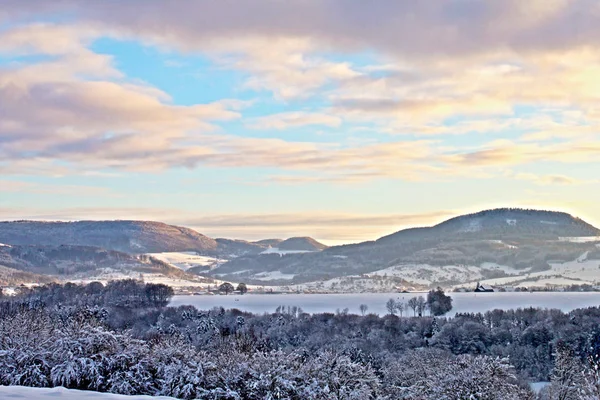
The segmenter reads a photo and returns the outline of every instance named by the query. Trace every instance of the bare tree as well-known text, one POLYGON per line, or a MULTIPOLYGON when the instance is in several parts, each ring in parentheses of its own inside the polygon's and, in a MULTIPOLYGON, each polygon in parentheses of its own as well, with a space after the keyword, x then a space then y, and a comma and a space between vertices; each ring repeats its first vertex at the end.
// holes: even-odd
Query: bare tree
POLYGON ((359 308, 360 310, 362 315, 364 316, 367 310, 368 310, 368 306, 365 304, 360 304, 359 308))
POLYGON ((419 317, 423 316, 423 314, 426 308, 427 304, 427 303, 423 296, 419 296, 417 299, 417 310, 419 317))
POLYGON ((396 303, 394 299, 392 298, 390 298, 386 303, 386 307, 388 311, 389 314, 394 315, 395 315, 396 307, 396 303))
POLYGON ((401 318, 403 315, 403 313, 405 309, 405 306, 404 302, 400 301, 397 301, 396 304, 396 308, 401 318))
POLYGON ((408 308, 409 306, 412 310, 413 308, 413 316, 416 316, 416 311, 418 307, 418 301, 416 297, 412 297, 408 302, 408 308))

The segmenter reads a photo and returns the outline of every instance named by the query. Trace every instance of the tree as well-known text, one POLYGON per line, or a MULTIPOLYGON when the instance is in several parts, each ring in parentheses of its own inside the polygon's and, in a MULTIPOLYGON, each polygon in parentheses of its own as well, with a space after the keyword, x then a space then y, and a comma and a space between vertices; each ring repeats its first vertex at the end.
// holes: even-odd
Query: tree
POLYGON ((419 296, 417 299, 417 310, 419 317, 423 316, 423 314, 426 308, 427 304, 427 303, 423 297, 424 296, 419 296))
POLYGON ((388 311, 389 314, 394 315, 395 315, 396 307, 396 303, 394 299, 392 298, 390 298, 386 303, 386 307, 388 311))
POLYGON ((591 399, 597 397, 591 397, 589 392, 590 386, 581 361, 576 357, 572 349, 560 341, 557 345, 555 357, 555 364, 551 379, 551 384, 548 390, 549 398, 553 400, 562 400, 591 399))
POLYGON ((440 316, 445 314, 452 309, 452 298, 444 293, 444 292, 439 286, 436 290, 432 290, 428 293, 427 298, 427 306, 433 316, 440 316))
POLYGON ((248 289, 246 284, 242 282, 238 284, 236 290, 240 292, 242 295, 246 293, 247 293, 248 289))
POLYGON ((154 284, 150 283, 146 284, 145 291, 146 295, 151 306, 158 307, 163 307, 167 305, 171 299, 174 294, 173 289, 169 286, 162 284, 154 284))
POLYGON ((397 301, 396 304, 396 309, 400 315, 401 318, 405 309, 405 304, 403 302, 399 301, 397 301))
POLYGON ((414 297, 410 299, 407 304, 412 310, 413 308, 413 316, 416 316, 416 311, 418 307, 418 301, 416 297, 414 297))
POLYGON ((360 310, 362 315, 364 316, 367 310, 368 310, 368 306, 365 304, 360 304, 359 308, 360 310))
POLYGON ((224 292, 227 296, 230 292, 231 294, 234 290, 233 284, 226 282, 219 286, 219 290, 220 292, 224 292))

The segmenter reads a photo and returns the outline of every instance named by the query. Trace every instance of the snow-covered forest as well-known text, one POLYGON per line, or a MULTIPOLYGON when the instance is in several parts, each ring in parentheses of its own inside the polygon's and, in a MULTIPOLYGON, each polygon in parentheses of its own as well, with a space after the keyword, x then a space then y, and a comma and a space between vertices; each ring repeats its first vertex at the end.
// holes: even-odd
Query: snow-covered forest
POLYGON ((596 399, 600 394, 598 374, 600 355, 600 308, 581 309, 566 313, 556 310, 527 309, 510 311, 497 310, 483 314, 460 314, 453 318, 429 317, 358 315, 341 312, 333 314, 308 314, 296 307, 280 307, 275 313, 259 315, 224 309, 200 310, 190 306, 166 307, 173 292, 168 286, 129 281, 82 285, 49 285, 0 298, 0 384, 39 387, 58 387, 124 394, 159 395, 187 399, 536 399, 527 382, 552 381, 540 395, 544 399, 596 399))

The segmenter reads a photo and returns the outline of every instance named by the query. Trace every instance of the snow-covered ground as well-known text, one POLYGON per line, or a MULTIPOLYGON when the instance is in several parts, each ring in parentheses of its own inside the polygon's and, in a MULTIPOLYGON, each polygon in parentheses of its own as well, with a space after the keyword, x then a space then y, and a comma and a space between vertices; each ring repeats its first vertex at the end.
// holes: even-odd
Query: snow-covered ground
MULTIPOLYGON (((405 303, 413 297, 420 296, 426 297, 426 293, 359 293, 355 294, 256 294, 217 296, 175 296, 171 302, 172 306, 193 305, 200 309, 210 309, 214 307, 235 308, 255 313, 274 312, 278 306, 297 306, 309 313, 334 312, 348 308, 351 313, 360 314, 359 306, 366 303, 369 312, 383 315, 387 313, 385 303, 391 298, 405 303)), ((561 309, 566 312, 578 308, 600 306, 600 292, 513 292, 471 293, 448 293, 453 299, 453 308, 449 314, 451 316, 458 312, 484 312, 495 309, 512 309, 532 307, 561 309)))
POLYGON ((290 280, 294 278, 296 274, 285 274, 280 271, 273 271, 269 272, 265 272, 253 275, 252 278, 255 279, 266 281, 277 280, 283 279, 284 280, 290 280))
POLYGON ((68 279, 69 282, 80 284, 86 284, 95 281, 105 284, 110 281, 125 279, 132 279, 141 280, 147 283, 165 284, 174 287, 190 287, 195 286, 202 287, 206 286, 210 283, 214 284, 223 283, 219 281, 200 277, 196 280, 188 280, 165 276, 161 274, 151 273, 145 273, 130 271, 126 272, 120 271, 122 272, 114 272, 98 274, 92 277, 79 279, 68 279))
POLYGON ((468 225, 464 226, 459 232, 477 232, 481 230, 482 229, 481 220, 477 219, 472 219, 474 220, 469 221, 468 225))
POLYGON ((550 263, 551 268, 550 270, 531 273, 527 273, 517 277, 510 277, 486 280, 481 281, 482 284, 493 285, 506 285, 527 287, 534 286, 552 286, 578 284, 594 284, 600 280, 600 260, 589 260, 587 251, 575 260, 563 263, 550 263))
POLYGON ((585 237, 559 237, 559 241, 571 242, 576 243, 583 243, 596 242, 596 241, 600 242, 600 236, 589 236, 585 237))
POLYGON ((55 399, 74 400, 138 400, 170 400, 175 398, 161 396, 157 397, 147 396, 129 396, 89 391, 83 391, 71 389, 66 389, 62 387, 54 388, 36 388, 16 386, 0 386, 0 399, 5 400, 11 399, 30 400, 51 400, 55 399))
POLYGON ((147 255, 167 263, 183 270, 187 270, 194 267, 201 266, 208 266, 212 268, 216 267, 220 263, 227 261, 225 260, 220 260, 216 258, 198 255, 196 252, 165 252, 163 253, 148 253, 147 255))
POLYGON ((515 276, 528 271, 526 270, 517 270, 511 267, 493 263, 484 263, 479 266, 459 265, 433 266, 428 264, 403 264, 372 272, 366 276, 383 276, 400 278, 415 284, 426 285, 436 284, 436 282, 475 282, 484 278, 486 273, 497 272, 515 276))
POLYGON ((281 250, 277 248, 270 247, 266 249, 260 254, 280 254, 278 255, 295 254, 308 253, 312 251, 300 250, 281 250))
POLYGON ((501 240, 488 240, 487 242, 496 244, 500 246, 501 247, 512 249, 516 249, 518 248, 517 246, 508 244, 501 240))

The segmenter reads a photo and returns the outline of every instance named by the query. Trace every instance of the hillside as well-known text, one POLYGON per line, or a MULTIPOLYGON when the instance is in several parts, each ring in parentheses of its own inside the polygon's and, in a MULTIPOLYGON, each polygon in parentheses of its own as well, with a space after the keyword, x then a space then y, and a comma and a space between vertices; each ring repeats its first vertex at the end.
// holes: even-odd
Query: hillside
POLYGON ((562 212, 501 208, 503 209, 487 210, 476 213, 456 217, 429 228, 420 228, 403 230, 376 240, 380 243, 389 243, 394 241, 432 239, 445 239, 451 236, 465 238, 517 239, 521 238, 544 239, 556 239, 563 237, 600 236, 600 230, 580 219, 562 212))
POLYGON ((496 209, 453 218, 432 227, 406 229, 373 241, 350 245, 330 247, 320 252, 299 254, 244 256, 230 261, 210 272, 222 279, 233 279, 256 283, 267 281, 271 284, 296 284, 345 276, 370 274, 393 269, 393 275, 399 283, 436 284, 452 285, 476 279, 495 278, 551 270, 551 262, 567 262, 575 259, 587 251, 591 255, 597 254, 596 241, 583 242, 560 240, 564 237, 583 237, 600 236, 600 230, 581 220, 565 213, 531 210, 509 209, 496 209), (498 268, 481 267, 485 264, 503 266, 498 268))
POLYGON ((32 283, 33 282, 42 284, 47 283, 51 283, 56 281, 56 279, 46 275, 36 274, 0 265, 0 287, 5 286, 18 286, 22 284, 32 283))
POLYGON ((191 229, 157 222, 139 221, 92 221, 58 222, 16 221, 14 222, 0 222, 0 243, 15 245, 35 245, 56 246, 61 245, 92 246, 134 254, 145 253, 186 251, 213 252, 217 250, 217 242, 191 229))
POLYGON ((298 251, 318 251, 326 249, 328 246, 321 243, 310 237, 293 237, 282 241, 276 246, 279 250, 298 251))
POLYGON ((227 258, 232 258, 244 255, 253 254, 258 254, 262 252, 267 246, 256 243, 240 240, 227 239, 223 238, 216 239, 217 245, 217 255, 227 258))
POLYGON ((37 283, 55 280, 89 280, 96 279, 107 280, 118 277, 133 277, 138 278, 146 274, 151 274, 167 278, 188 279, 194 279, 194 277, 179 269, 157 259, 146 256, 134 256, 126 253, 89 246, 62 245, 58 246, 15 246, 0 246, 0 263, 5 269, 0 271, 0 282, 5 275, 6 281, 20 279, 20 283, 37 283))
POLYGON ((252 243, 265 247, 277 247, 282 241, 283 243, 283 239, 263 239, 252 243))
POLYGON ((588 282, 594 281, 593 261, 600 258, 600 241, 593 238, 600 235, 600 230, 582 220, 565 213, 515 209, 496 209, 456 217, 431 227, 405 229, 376 240, 351 245, 328 247, 309 237, 293 237, 285 240, 271 239, 255 242, 222 238, 212 239, 190 229, 156 222, 122 221, 41 222, 25 221, 0 223, 0 242, 10 246, 0 246, 0 265, 29 273, 64 279, 139 277, 150 274, 171 279, 194 280, 193 275, 259 285, 294 285, 326 281, 341 287, 340 278, 358 276, 368 281, 359 283, 366 288, 374 286, 369 281, 386 281, 389 286, 455 285, 481 280, 504 279, 507 283, 523 279, 540 279, 550 273, 557 278, 578 279, 573 270, 561 270, 556 264, 572 262, 585 254, 590 263, 586 278, 588 282))

